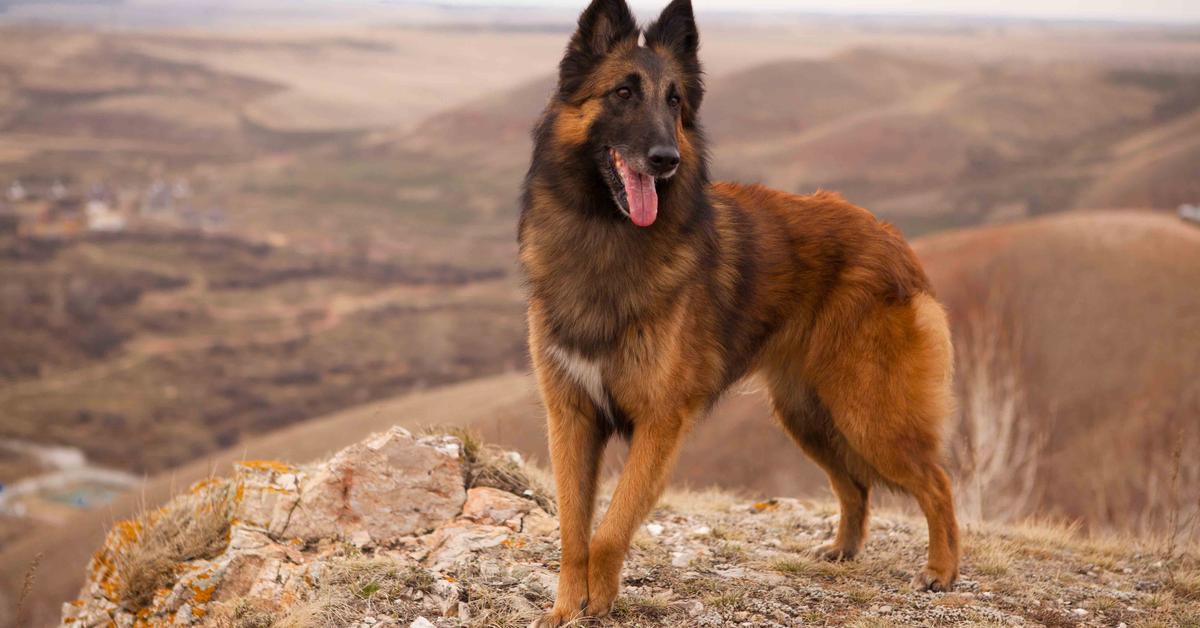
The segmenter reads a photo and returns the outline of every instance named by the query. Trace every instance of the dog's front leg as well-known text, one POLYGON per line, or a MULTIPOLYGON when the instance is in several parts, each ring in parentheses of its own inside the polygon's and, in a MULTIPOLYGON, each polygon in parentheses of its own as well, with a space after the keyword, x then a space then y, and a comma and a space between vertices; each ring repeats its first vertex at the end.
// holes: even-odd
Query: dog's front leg
POLYGON ((537 370, 539 383, 548 414, 549 446, 556 486, 561 542, 561 557, 558 589, 553 609, 533 624, 540 628, 553 628, 570 621, 582 613, 588 602, 588 556, 599 466, 606 438, 598 425, 595 406, 583 391, 552 364, 539 364, 537 370))
POLYGON ((669 416, 636 424, 631 440, 629 454, 608 510, 591 543, 588 568, 588 615, 598 617, 609 613, 618 592, 622 566, 633 535, 662 493, 674 464, 680 441, 685 431, 685 416, 669 416))

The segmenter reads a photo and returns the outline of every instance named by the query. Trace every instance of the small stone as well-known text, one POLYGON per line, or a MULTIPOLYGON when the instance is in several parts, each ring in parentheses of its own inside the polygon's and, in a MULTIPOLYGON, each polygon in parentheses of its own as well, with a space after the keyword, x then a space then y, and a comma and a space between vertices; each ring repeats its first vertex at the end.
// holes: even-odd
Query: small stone
POLYGON ((660 524, 655 523, 651 523, 646 525, 646 529, 649 534, 653 537, 657 537, 661 535, 665 528, 660 524))
POLYGON ((347 540, 354 546, 361 549, 371 545, 372 539, 368 531, 360 528, 351 532, 347 540))
POLYGON ((508 527, 467 524, 457 522, 438 529, 430 538, 431 551, 426 561, 431 570, 438 572, 444 572, 454 565, 466 561, 477 551, 498 546, 509 538, 511 531, 508 527))
POLYGON ((523 518, 521 532, 536 537, 540 537, 549 536, 557 531, 558 527, 558 521, 556 517, 551 516, 539 508, 535 508, 523 518))
POLYGON ((883 614, 887 614, 892 612, 893 608, 889 605, 884 605, 879 608, 879 612, 883 614))
POLYGON ((466 500, 462 508, 462 517, 477 523, 491 525, 503 525, 515 530, 519 530, 524 516, 537 506, 533 502, 505 491, 486 487, 479 487, 468 490, 466 500))
POLYGON ((701 526, 692 530, 690 533, 693 536, 707 536, 712 533, 712 529, 708 526, 701 526))
POLYGON ((436 628, 434 624, 423 616, 419 616, 410 624, 409 628, 436 628))
POLYGON ((1084 617, 1088 615, 1088 611, 1084 609, 1080 608, 1075 608, 1070 612, 1077 617, 1084 617))

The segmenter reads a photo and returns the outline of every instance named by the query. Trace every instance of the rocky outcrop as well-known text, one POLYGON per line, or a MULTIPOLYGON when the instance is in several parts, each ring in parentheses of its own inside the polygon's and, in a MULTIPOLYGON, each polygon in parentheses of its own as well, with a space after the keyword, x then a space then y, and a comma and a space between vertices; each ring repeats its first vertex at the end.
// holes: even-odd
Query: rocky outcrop
MULTIPOLYGON (((464 436, 414 435, 398 427, 353 446, 318 464, 295 466, 278 462, 242 462, 232 478, 205 481, 161 508, 115 526, 93 559, 80 598, 63 606, 64 626, 218 626, 224 628, 312 627, 399 628, 524 626, 553 602, 559 554, 557 526, 536 469, 525 467, 516 455, 490 450, 464 436)), ((667 494, 635 540, 623 573, 622 591, 611 617, 587 625, 624 626, 991 625, 1119 626, 1124 625, 1200 625, 1200 555, 1193 548, 1169 550, 1130 541, 1086 540, 1063 528, 967 526, 962 537, 966 557, 958 590, 947 594, 914 593, 907 582, 923 558, 925 522, 884 511, 871 520, 871 540, 858 562, 832 563, 814 558, 808 550, 828 540, 836 527, 836 507, 786 498, 751 503, 719 492, 667 494)))
MULTIPOLYGON (((471 464, 504 464, 470 459, 459 437, 444 435, 416 437, 404 429, 396 428, 348 448, 319 464, 296 466, 270 460, 238 463, 234 479, 206 481, 161 509, 115 527, 93 559, 80 599, 64 605, 63 624, 72 626, 197 625, 236 620, 250 608, 256 617, 291 618, 296 625, 328 625, 324 613, 345 612, 322 605, 337 606, 338 592, 321 592, 322 580, 340 578, 357 569, 390 586, 409 578, 414 588, 404 608, 441 617, 458 598, 452 577, 446 577, 477 550, 522 543, 521 534, 548 535, 556 529, 555 520, 532 499, 533 489, 514 483, 526 496, 491 487, 463 485, 471 464), (193 558, 176 554, 173 540, 155 532, 163 526, 172 527, 173 535, 215 532, 224 535, 219 552, 193 558), (225 525, 186 526, 176 522, 221 517, 225 525), (161 580, 147 598, 135 590, 156 577, 161 580), (129 557, 158 554, 164 561, 129 557)), ((400 619, 383 615, 370 624, 395 625, 400 619)), ((523 477, 514 462, 508 476, 523 477)), ((194 539, 188 545, 206 546, 209 541, 194 539)))

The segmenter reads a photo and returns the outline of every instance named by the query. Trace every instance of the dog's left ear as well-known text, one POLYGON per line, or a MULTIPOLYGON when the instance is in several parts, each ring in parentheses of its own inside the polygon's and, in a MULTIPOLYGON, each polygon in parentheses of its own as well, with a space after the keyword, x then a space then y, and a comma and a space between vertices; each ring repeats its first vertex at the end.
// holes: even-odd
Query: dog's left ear
POLYGON ((670 52, 680 64, 684 73, 684 89, 688 112, 693 117, 698 110, 704 93, 702 77, 703 72, 698 58, 699 36, 690 0, 673 0, 662 12, 657 20, 648 27, 645 33, 646 44, 651 47, 658 47, 670 52))

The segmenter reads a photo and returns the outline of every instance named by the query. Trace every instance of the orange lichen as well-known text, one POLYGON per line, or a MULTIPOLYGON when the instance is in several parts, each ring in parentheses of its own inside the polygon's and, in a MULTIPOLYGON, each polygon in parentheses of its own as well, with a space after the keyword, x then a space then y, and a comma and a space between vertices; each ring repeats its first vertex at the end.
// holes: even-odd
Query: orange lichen
POLYGON ((193 594, 193 600, 194 604, 205 604, 210 601, 215 593, 217 587, 215 585, 208 587, 201 587, 198 585, 190 585, 190 588, 193 594))
POLYGON ((263 460, 253 460, 251 461, 243 461, 236 464, 249 470, 260 471, 269 471, 277 473, 290 473, 295 471, 295 467, 279 461, 263 460))
POLYGON ((224 481, 216 478, 206 478, 193 483, 188 490, 188 494, 196 495, 197 494, 223 482, 224 481))
POLYGON ((779 506, 777 501, 773 500, 758 502, 753 505, 753 508, 757 511, 761 512, 766 511, 773 511, 777 510, 779 506))

